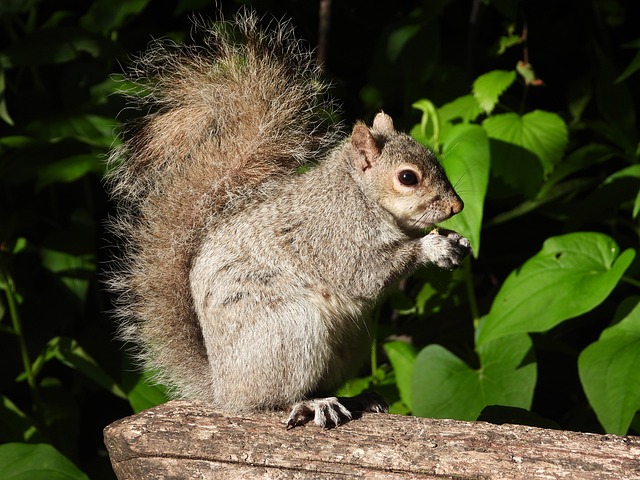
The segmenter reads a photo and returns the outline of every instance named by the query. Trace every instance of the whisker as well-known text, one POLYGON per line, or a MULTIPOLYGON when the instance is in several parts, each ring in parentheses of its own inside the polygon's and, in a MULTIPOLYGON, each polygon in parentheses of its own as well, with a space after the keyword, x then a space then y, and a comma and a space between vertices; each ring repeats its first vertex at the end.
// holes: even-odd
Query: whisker
POLYGON ((480 163, 479 159, 478 161, 468 167, 456 181, 454 185, 453 184, 455 190, 456 189, 459 183, 474 167, 480 163))
POLYGON ((450 155, 455 152, 456 148, 457 149, 461 142, 459 141, 452 146, 450 150, 440 155, 441 159, 445 159, 450 155))

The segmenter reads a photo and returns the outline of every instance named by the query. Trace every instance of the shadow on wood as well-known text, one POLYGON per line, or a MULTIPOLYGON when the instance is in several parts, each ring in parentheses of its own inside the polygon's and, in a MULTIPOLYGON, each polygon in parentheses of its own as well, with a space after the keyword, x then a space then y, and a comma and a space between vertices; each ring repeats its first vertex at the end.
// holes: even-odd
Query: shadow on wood
POLYGON ((212 479, 264 478, 277 479, 300 478, 331 479, 350 477, 383 478, 531 479, 539 478, 602 479, 640 479, 640 438, 580 433, 515 425, 494 425, 482 422, 466 422, 375 414, 370 414, 335 429, 323 430, 312 424, 287 431, 282 422, 287 415, 276 412, 236 415, 220 414, 201 402, 173 401, 115 422, 105 428, 104 436, 114 470, 119 479, 171 479, 186 478, 212 479))

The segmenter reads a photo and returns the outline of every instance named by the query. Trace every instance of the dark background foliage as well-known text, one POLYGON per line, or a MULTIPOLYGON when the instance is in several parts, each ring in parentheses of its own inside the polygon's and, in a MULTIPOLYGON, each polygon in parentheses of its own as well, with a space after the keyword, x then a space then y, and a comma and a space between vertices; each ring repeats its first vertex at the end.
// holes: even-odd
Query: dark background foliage
MULTIPOLYGON (((0 349, 3 367, 0 371, 0 441, 6 458, 27 458, 10 468, 35 473, 43 458, 54 459, 59 470, 83 479, 80 469, 92 478, 113 477, 102 442, 102 428, 114 420, 163 400, 161 390, 145 386, 114 337, 114 324, 108 313, 110 301, 101 284, 101 273, 117 251, 103 225, 112 209, 103 185, 105 155, 117 141, 118 123, 133 116, 118 94, 118 76, 133 54, 144 50, 150 39, 168 36, 180 42, 190 38, 192 13, 207 18, 232 15, 243 2, 190 0, 168 2, 97 0, 93 2, 6 0, 0 3, 0 349)), ((637 248, 639 230, 637 208, 640 173, 634 170, 613 182, 610 175, 638 165, 638 112, 640 45, 637 28, 640 6, 635 0, 512 1, 416 0, 389 2, 333 1, 324 68, 343 107, 344 124, 371 117, 381 108, 392 115, 398 127, 409 131, 423 119, 414 102, 425 98, 438 108, 470 93, 476 77, 494 70, 514 71, 517 61, 528 60, 535 70, 533 82, 521 74, 501 96, 495 112, 524 114, 538 110, 556 113, 568 130, 568 140, 554 174, 566 167, 569 172, 556 184, 529 178, 526 171, 499 163, 505 143, 491 139, 492 166, 484 209, 481 253, 459 272, 421 271, 401 286, 380 309, 377 339, 382 343, 391 338, 410 339, 416 351, 428 344, 444 345, 474 368, 482 362, 473 346, 474 320, 488 312, 507 275, 538 252, 547 237, 590 230, 611 236, 621 248, 637 248), (521 40, 498 55, 500 38, 521 40)), ((484 418, 542 424, 568 429, 603 431, 579 379, 577 357, 616 319, 622 318, 638 302, 637 259, 624 279, 598 307, 543 332, 532 333, 538 374, 530 414, 517 410, 485 410, 484 418)), ((345 389, 350 392, 371 384, 386 392, 398 412, 412 411, 402 389, 403 369, 388 349, 373 351, 371 370, 345 389)), ((256 0, 249 4, 260 13, 291 19, 299 35, 318 47, 319 6, 317 2, 256 0)), ((632 434, 640 432, 637 415, 629 427, 632 434)), ((430 126, 422 133, 432 139, 430 126)), ((0 460, 0 472, 9 467, 0 460)))

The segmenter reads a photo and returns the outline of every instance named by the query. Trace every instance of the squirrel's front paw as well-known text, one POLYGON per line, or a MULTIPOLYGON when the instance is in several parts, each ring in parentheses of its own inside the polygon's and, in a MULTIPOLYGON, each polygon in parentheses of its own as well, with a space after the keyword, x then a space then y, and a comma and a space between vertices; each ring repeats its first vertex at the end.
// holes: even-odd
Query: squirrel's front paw
POLYGON ((306 424, 313 419, 314 423, 323 428, 330 428, 340 425, 353 419, 355 415, 363 412, 384 413, 388 412, 388 403, 379 395, 371 392, 367 392, 356 396, 348 398, 342 397, 331 397, 302 401, 293 405, 292 410, 286 422, 287 429, 306 424))
POLYGON ((471 248, 469 240, 455 232, 435 229, 423 238, 423 252, 427 261, 443 269, 452 270, 459 266, 467 255, 471 252, 471 248))

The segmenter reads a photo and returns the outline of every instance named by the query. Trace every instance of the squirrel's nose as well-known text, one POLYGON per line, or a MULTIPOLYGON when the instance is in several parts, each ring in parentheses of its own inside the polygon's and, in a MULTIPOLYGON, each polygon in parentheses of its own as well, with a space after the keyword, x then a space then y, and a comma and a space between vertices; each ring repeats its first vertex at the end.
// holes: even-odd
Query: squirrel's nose
POLYGON ((464 203, 463 202, 459 197, 457 197, 452 201, 451 206, 451 215, 454 215, 462 211, 464 207, 464 203))

